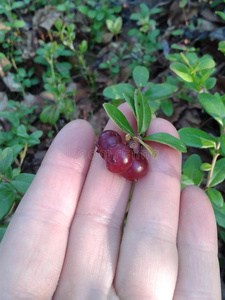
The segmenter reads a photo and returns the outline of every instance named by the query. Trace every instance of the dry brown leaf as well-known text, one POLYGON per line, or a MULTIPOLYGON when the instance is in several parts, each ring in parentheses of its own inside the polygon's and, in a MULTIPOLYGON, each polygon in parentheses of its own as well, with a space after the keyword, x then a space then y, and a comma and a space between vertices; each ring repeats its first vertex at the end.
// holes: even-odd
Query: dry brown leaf
POLYGON ((11 64, 8 58, 6 57, 4 57, 4 58, 0 60, 0 77, 4 77, 5 75, 4 68, 11 64))
POLYGON ((0 111, 3 111, 6 106, 7 106, 8 102, 8 97, 6 93, 4 92, 0 92, 0 111))
POLYGON ((21 84, 16 82, 15 83, 14 74, 10 72, 8 72, 7 75, 6 74, 3 78, 3 81, 8 88, 13 92, 17 92, 17 91, 21 90, 21 84))
POLYGON ((54 23, 58 18, 62 16, 62 13, 58 12, 54 6, 48 5, 49 6, 45 6, 45 8, 37 10, 33 18, 33 26, 36 30, 39 27, 45 28, 48 32, 50 30, 54 23))

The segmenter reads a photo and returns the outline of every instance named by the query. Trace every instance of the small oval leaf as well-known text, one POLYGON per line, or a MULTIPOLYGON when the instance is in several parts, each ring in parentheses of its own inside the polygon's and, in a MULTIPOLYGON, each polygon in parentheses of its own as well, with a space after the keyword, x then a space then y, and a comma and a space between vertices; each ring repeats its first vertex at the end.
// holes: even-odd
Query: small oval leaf
POLYGON ((225 180, 225 158, 223 158, 221 159, 216 162, 212 177, 211 181, 209 186, 211 187, 216 185, 220 183, 225 180))
POLYGON ((143 112, 144 114, 143 107, 143 97, 142 93, 138 90, 135 90, 134 97, 134 101, 136 114, 137 126, 137 130, 140 135, 141 133, 141 132, 143 121, 143 112))
POLYGON ((190 155, 183 165, 182 170, 183 170, 183 174, 190 178, 194 183, 197 187, 198 186, 201 184, 203 177, 204 172, 201 169, 202 162, 200 156, 196 154, 190 155))
POLYGON ((134 132, 131 126, 125 116, 118 108, 113 105, 109 103, 104 103, 103 106, 107 114, 118 127, 123 131, 130 134, 132 136, 134 136, 134 132))
POLYGON ((200 170, 206 171, 210 171, 212 167, 212 165, 208 163, 203 163, 200 168, 202 169, 200 170))
POLYGON ((179 62, 175 62, 173 63, 172 63, 170 67, 172 71, 173 71, 180 77, 185 81, 189 82, 193 82, 193 79, 189 69, 187 66, 179 62))
POLYGON ((9 212, 13 204, 16 197, 15 191, 14 190, 10 185, 9 183, 1 183, 0 186, 0 220, 2 220, 9 212))
POLYGON ((120 100, 121 100, 123 99, 123 95, 124 93, 133 94, 135 89, 133 86, 127 83, 121 83, 119 84, 115 84, 117 85, 110 86, 104 89, 103 93, 104 97, 111 99, 120 100))
POLYGON ((167 133, 161 132, 157 132, 159 133, 155 133, 148 136, 143 139, 144 140, 148 141, 152 141, 167 145, 182 152, 186 152, 187 150, 185 145, 182 141, 175 137, 167 133))
POLYGON ((198 148, 214 148, 216 145, 215 139, 207 133, 199 129, 188 127, 187 127, 180 129, 178 132, 181 139, 187 146, 198 148))
POLYGON ((145 135, 148 128, 150 124, 151 120, 151 112, 149 104, 147 100, 143 94, 143 103, 144 107, 143 112, 143 120, 141 132, 141 135, 145 135))
POLYGON ((0 157, 0 173, 5 174, 7 170, 10 166, 12 163, 14 159, 13 152, 12 148, 6 147, 8 148, 6 148, 1 152, 0 157))
POLYGON ((200 103, 207 113, 210 115, 218 122, 222 125, 223 125, 223 118, 225 118, 225 106, 220 96, 218 95, 214 95, 207 93, 201 93, 198 95, 198 99, 200 103))
POLYGON ((134 104, 133 94, 123 93, 123 96, 126 102, 127 102, 131 109, 135 117, 136 117, 135 105, 134 104))
POLYGON ((222 197, 221 193, 217 190, 213 188, 209 188, 206 192, 206 193, 208 196, 210 200, 216 207, 221 208, 223 207, 224 203, 223 197, 222 197))
POLYGON ((134 68, 133 73, 133 78, 135 83, 137 87, 142 87, 148 82, 149 78, 149 72, 147 68, 143 66, 138 66, 134 68))
POLYGON ((33 180, 35 175, 34 174, 22 173, 23 174, 18 174, 11 182, 11 184, 19 193, 24 195, 29 187, 33 180))

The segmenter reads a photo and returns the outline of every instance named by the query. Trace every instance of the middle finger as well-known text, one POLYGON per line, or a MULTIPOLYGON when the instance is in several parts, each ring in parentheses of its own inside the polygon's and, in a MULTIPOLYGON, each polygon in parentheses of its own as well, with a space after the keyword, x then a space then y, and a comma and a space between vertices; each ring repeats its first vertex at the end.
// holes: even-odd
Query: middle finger
MULTIPOLYGON (((149 163, 150 169, 147 175, 135 184, 134 190, 128 216, 121 247, 115 283, 116 283, 116 290, 121 299, 137 300, 142 299, 155 299, 159 300, 172 299, 176 282, 178 263, 176 241, 179 211, 180 191, 181 156, 180 152, 167 146, 160 144, 152 143, 152 147, 158 152, 156 158, 150 158, 149 163)), ((166 132, 178 137, 177 131, 168 121, 161 119, 154 119, 151 123, 148 134, 159 132, 166 132)))

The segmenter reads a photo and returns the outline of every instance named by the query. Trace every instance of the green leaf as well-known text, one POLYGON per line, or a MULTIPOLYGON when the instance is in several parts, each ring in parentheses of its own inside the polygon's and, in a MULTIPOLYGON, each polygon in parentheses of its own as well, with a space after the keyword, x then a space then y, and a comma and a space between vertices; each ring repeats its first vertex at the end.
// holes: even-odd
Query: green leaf
POLYGON ((180 55, 183 61, 182 60, 182 64, 183 62, 189 66, 190 64, 188 59, 185 54, 181 52, 180 55))
POLYGON ((188 146, 198 148, 211 148, 216 146, 216 142, 214 138, 207 133, 199 129, 188 127, 187 127, 180 129, 178 132, 182 141, 188 146))
POLYGON ((208 196, 210 200, 216 207, 221 208, 223 207, 224 203, 223 197, 222 197, 221 193, 217 190, 213 188, 209 188, 206 192, 206 193, 208 196))
POLYGON ((93 10, 89 10, 87 14, 89 18, 94 19, 96 17, 97 11, 93 10))
POLYGON ((57 62, 56 64, 55 62, 55 67, 58 72, 63 76, 68 77, 70 76, 70 70, 72 67, 72 65, 70 63, 66 62, 57 62))
POLYGON ((119 34, 122 28, 123 22, 122 17, 119 16, 115 21, 114 24, 114 32, 112 33, 116 34, 119 34))
POLYGON ((212 177, 212 179, 209 186, 212 187, 222 182, 223 180, 224 182, 225 176, 225 158, 223 158, 221 159, 216 162, 212 177))
POLYGON ((202 162, 200 156, 196 154, 190 155, 183 165, 183 167, 182 167, 184 175, 188 176, 194 183, 197 187, 198 186, 201 184, 203 177, 204 172, 199 168, 201 168, 202 162))
POLYGON ((107 19, 106 21, 106 25, 109 31, 112 32, 113 31, 113 27, 114 23, 111 19, 107 19))
POLYGON ((32 174, 22 173, 18 175, 11 181, 11 185, 21 194, 24 195, 32 182, 34 178, 34 175, 32 174))
POLYGON ((211 78, 207 78, 204 84, 204 87, 208 90, 212 89, 215 85, 217 80, 215 79, 217 78, 212 77, 211 78))
POLYGON ((222 52, 224 55, 225 53, 225 41, 221 41, 220 43, 219 41, 219 46, 218 50, 222 52))
POLYGON ((225 13, 224 13, 220 11, 216 11, 215 13, 219 15, 224 21, 225 19, 225 13))
POLYGON ((36 131, 34 132, 29 136, 28 141, 28 146, 33 146, 39 144, 40 142, 39 138, 43 135, 43 132, 41 131, 36 131))
POLYGON ((24 125, 20 125, 17 129, 17 136, 24 138, 28 138, 29 136, 27 133, 26 127, 24 125))
POLYGON ((111 99, 121 100, 123 99, 123 95, 124 93, 129 94, 134 94, 135 88, 131 85, 127 83, 122 83, 118 84, 108 87, 103 90, 103 93, 104 97, 111 99))
POLYGON ((5 148, 0 154, 0 172, 1 174, 5 174, 8 168, 10 167, 13 162, 13 151, 12 149, 8 147, 9 148, 5 148))
POLYGON ((165 115, 168 116, 172 116, 173 114, 173 105, 170 100, 164 100, 162 101, 161 102, 161 108, 165 115))
POLYGON ((2 240, 7 228, 7 225, 0 225, 0 244, 2 240))
POLYGON ((21 28, 25 26, 26 24, 27 23, 22 20, 15 20, 11 25, 12 28, 21 28))
POLYGON ((181 188, 182 190, 185 186, 190 185, 194 185, 194 183, 187 175, 183 174, 181 176, 181 188))
POLYGON ((125 100, 129 105, 136 119, 136 114, 135 107, 134 103, 133 94, 123 93, 123 96, 125 100))
POLYGON ((18 127, 20 123, 20 121, 18 117, 15 113, 13 115, 12 112, 6 111, 0 111, 0 117, 7 119, 14 127, 18 127))
POLYGON ((200 62, 198 66, 198 70, 209 69, 214 68, 215 66, 215 61, 210 57, 212 56, 206 55, 205 55, 201 57, 200 62))
POLYGON ((83 40, 78 46, 80 51, 81 51, 82 54, 86 52, 88 48, 88 42, 85 40, 83 40))
POLYGON ((182 141, 175 137, 167 133, 162 132, 158 132, 150 135, 144 138, 143 140, 152 141, 167 145, 182 152, 186 152, 187 150, 185 145, 182 141))
POLYGON ((67 8, 65 4, 58 4, 60 5, 56 5, 58 6, 56 7, 58 11, 64 12, 68 9, 67 8))
POLYGON ((146 82, 147 83, 149 79, 149 72, 147 68, 143 66, 138 66, 134 68, 133 73, 133 79, 137 87, 141 87, 145 86, 146 82))
POLYGON ((128 121, 122 112, 117 108, 113 105, 108 103, 104 103, 103 106, 105 110, 108 115, 117 126, 123 131, 130 134, 132 136, 134 136, 134 132, 128 121))
POLYGON ((149 89, 143 94, 147 97, 151 99, 150 100, 166 99, 167 98, 172 94, 177 91, 177 86, 166 83, 158 84, 151 83, 147 83, 146 87, 147 86, 149 89))
POLYGON ((216 205, 212 205, 214 210, 215 215, 217 223, 218 223, 218 225, 224 228, 225 228, 225 206, 224 204, 222 208, 218 208, 216 205))
POLYGON ((0 186, 0 220, 2 220, 9 212, 16 198, 16 195, 14 189, 7 183, 1 183, 0 186))
POLYGON ((61 18, 60 18, 58 18, 54 23, 54 25, 59 32, 62 28, 63 24, 63 22, 61 18))
POLYGON ((221 149, 220 149, 222 153, 223 156, 225 156, 225 135, 224 135, 220 137, 221 149))
POLYGON ((136 110, 137 127, 138 132, 141 136, 141 132, 143 121, 143 111, 144 107, 143 102, 143 97, 142 93, 138 90, 135 90, 134 96, 135 112, 136 110))
POLYGON ((182 63, 178 62, 175 62, 170 65, 171 70, 173 71, 180 77, 185 81, 189 82, 193 82, 193 80, 192 76, 190 72, 190 70, 187 66, 182 63))
POLYGON ((81 6, 78 6, 78 11, 83 14, 86 15, 87 15, 89 10, 87 6, 83 5, 79 5, 81 6))
POLYGON ((51 105, 47 105, 49 106, 45 106, 40 115, 40 120, 44 123, 51 123, 49 124, 54 125, 57 121, 59 118, 60 112, 57 106, 51 105))
POLYGON ((203 163, 200 168, 202 169, 200 170, 206 171, 210 171, 212 167, 211 164, 207 163, 203 163))
POLYGON ((219 95, 214 95, 207 93, 201 93, 198 95, 198 99, 200 103, 207 113, 210 115, 218 122, 222 125, 223 125, 223 118, 225 118, 225 106, 219 95))
POLYGON ((105 16, 105 13, 100 11, 101 12, 97 13, 96 19, 99 21, 103 20, 105 16))
POLYGON ((149 104, 144 95, 143 96, 143 101, 144 105, 143 114, 143 121, 142 125, 141 134, 145 135, 148 128, 150 124, 151 120, 151 112, 149 104))
POLYGON ((19 8, 23 8, 25 5, 26 4, 22 1, 15 1, 17 2, 12 2, 12 7, 11 5, 12 10, 18 9, 19 8))
POLYGON ((182 35, 184 34, 184 30, 182 29, 176 29, 178 30, 174 30, 170 33, 175 36, 182 35))

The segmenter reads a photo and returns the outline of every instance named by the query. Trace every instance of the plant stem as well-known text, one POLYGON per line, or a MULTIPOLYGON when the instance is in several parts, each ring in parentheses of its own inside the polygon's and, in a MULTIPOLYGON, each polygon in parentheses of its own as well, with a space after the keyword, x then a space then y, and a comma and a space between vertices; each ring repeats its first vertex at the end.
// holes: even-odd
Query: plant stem
POLYGON ((21 154, 21 158, 19 166, 20 170, 21 169, 23 162, 25 158, 28 147, 27 141, 24 147, 23 152, 21 154))
POLYGON ((213 173, 217 159, 220 154, 216 151, 218 150, 216 149, 213 157, 211 165, 211 169, 208 177, 206 186, 205 191, 209 188, 210 184, 212 179, 213 173))
MULTIPOLYGON (((219 140, 215 148, 215 153, 214 153, 211 165, 211 169, 209 173, 205 189, 205 192, 210 186, 210 182, 211 184, 213 174, 217 159, 219 156, 220 155, 219 150, 221 145, 220 140, 219 140)), ((224 125, 222 129, 222 134, 220 135, 224 135, 225 133, 225 128, 224 125)))
POLYGON ((133 136, 133 140, 136 141, 138 141, 141 145, 145 147, 150 154, 154 157, 156 157, 156 152, 151 148, 153 147, 151 147, 147 144, 144 142, 143 142, 141 138, 135 136, 134 138, 133 136))

